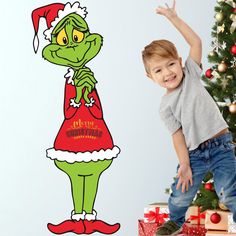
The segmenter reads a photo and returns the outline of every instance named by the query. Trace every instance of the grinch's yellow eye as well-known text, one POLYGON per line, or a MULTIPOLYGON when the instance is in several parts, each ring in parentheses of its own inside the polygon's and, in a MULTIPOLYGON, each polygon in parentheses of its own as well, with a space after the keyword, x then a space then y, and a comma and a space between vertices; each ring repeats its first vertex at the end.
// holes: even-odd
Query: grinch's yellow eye
POLYGON ((57 38, 57 42, 58 44, 64 46, 62 45, 67 45, 68 43, 68 39, 66 34, 65 29, 63 29, 58 33, 57 38))
POLYGON ((81 32, 75 29, 73 31, 73 36, 72 34, 73 40, 73 41, 78 43, 82 41, 84 36, 85 35, 81 32))

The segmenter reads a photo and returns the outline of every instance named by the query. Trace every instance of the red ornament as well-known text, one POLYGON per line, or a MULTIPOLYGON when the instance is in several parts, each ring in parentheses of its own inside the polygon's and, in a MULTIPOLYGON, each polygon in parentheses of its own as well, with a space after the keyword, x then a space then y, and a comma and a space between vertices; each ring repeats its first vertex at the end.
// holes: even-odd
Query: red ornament
POLYGON ((221 216, 216 212, 214 213, 210 216, 210 218, 211 222, 215 224, 219 223, 221 220, 221 216))
POLYGON ((236 53, 236 45, 233 45, 230 50, 231 54, 233 54, 235 57, 236 53))
POLYGON ((204 186, 204 188, 207 190, 211 190, 209 191, 213 190, 213 184, 211 183, 206 183, 204 186))
POLYGON ((211 79, 213 77, 212 73, 212 69, 208 69, 205 73, 205 75, 206 77, 211 79))
POLYGON ((234 8, 233 13, 236 13, 236 8, 234 8))

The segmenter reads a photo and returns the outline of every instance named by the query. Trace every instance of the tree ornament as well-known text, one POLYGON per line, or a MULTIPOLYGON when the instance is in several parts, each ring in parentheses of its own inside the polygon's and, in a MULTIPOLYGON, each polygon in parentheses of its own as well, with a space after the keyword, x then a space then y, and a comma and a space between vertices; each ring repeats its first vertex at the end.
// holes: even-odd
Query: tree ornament
POLYGON ((231 66, 230 65, 231 68, 236 67, 236 58, 235 56, 231 62, 230 60, 231 66))
POLYGON ((211 57, 213 57, 217 56, 217 53, 215 51, 211 51, 208 55, 211 57))
POLYGON ((211 223, 212 222, 214 224, 216 224, 220 222, 221 220, 221 216, 216 212, 214 213, 210 216, 211 223))
POLYGON ((222 210, 227 211, 228 209, 223 203, 219 202, 219 208, 222 210))
POLYGON ((225 24, 221 24, 223 25, 217 27, 217 34, 221 33, 222 32, 223 33, 225 29, 225 24))
POLYGON ((224 77, 221 81, 221 85, 223 89, 224 90, 225 90, 228 84, 228 79, 224 77))
POLYGON ((205 76, 210 79, 213 77, 212 73, 212 69, 209 69, 205 72, 205 76))
POLYGON ((216 38, 215 41, 214 40, 211 44, 213 48, 213 51, 217 51, 215 52, 219 53, 219 49, 221 49, 225 50, 225 49, 227 46, 225 41, 223 41, 222 46, 216 38))
POLYGON ((217 71, 215 69, 212 73, 213 77, 216 79, 222 78, 221 77, 217 71))
POLYGON ((236 56, 236 44, 232 46, 230 50, 231 54, 235 56, 236 56))
POLYGON ((236 101, 234 102, 233 103, 229 105, 229 110, 231 114, 236 114, 236 101))
POLYGON ((230 27, 230 33, 233 34, 236 28, 236 14, 231 14, 230 17, 230 21, 231 19, 232 23, 230 27))
POLYGON ((233 79, 233 75, 227 75, 226 77, 228 80, 232 80, 233 79))
POLYGON ((206 183, 204 186, 205 189, 211 191, 213 190, 213 184, 211 183, 206 183))
POLYGON ((215 14, 215 18, 217 22, 221 22, 224 18, 224 16, 222 12, 219 12, 215 14))
POLYGON ((231 6, 231 7, 235 8, 236 6, 236 4, 234 0, 224 0, 224 2, 225 2, 231 6))
POLYGON ((234 8, 233 13, 236 13, 236 8, 234 8))
POLYGON ((222 73, 225 72, 226 72, 227 68, 228 68, 227 64, 223 61, 218 65, 218 71, 222 73))
POLYGON ((223 41, 222 45, 222 49, 225 50, 227 46, 225 41, 223 41))

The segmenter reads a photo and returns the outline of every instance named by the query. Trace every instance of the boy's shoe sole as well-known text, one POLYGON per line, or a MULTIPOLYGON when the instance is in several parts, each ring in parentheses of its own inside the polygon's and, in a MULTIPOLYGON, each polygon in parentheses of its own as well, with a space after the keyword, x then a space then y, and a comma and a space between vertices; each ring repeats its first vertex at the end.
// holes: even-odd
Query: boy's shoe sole
POLYGON ((180 227, 180 229, 171 234, 165 235, 161 234, 163 235, 159 234, 155 234, 155 236, 175 236, 179 234, 180 234, 181 230, 182 232, 182 227, 180 227))

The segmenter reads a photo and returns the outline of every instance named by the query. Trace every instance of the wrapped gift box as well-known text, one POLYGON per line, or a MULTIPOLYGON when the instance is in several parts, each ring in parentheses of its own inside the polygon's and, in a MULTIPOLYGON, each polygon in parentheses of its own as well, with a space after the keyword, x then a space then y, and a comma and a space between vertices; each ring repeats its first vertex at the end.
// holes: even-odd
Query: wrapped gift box
POLYGON ((235 236, 236 234, 227 232, 228 231, 207 231, 206 236, 231 236, 229 235, 235 236))
POLYGON ((205 236, 207 231, 204 226, 203 224, 199 225, 197 225, 189 223, 184 223, 182 227, 182 232, 180 232, 184 235, 195 236, 205 236))
POLYGON ((146 223, 142 220, 139 220, 138 223, 138 236, 154 236, 157 230, 160 225, 159 223, 146 223))
POLYGON ((196 224, 200 225, 201 224, 205 224, 205 212, 200 212, 200 207, 196 206, 192 206, 190 207, 189 207, 187 212, 186 215, 186 221, 187 221, 192 224, 196 224))
POLYGON ((152 203, 154 204, 150 204, 148 207, 144 208, 144 222, 147 223, 157 223, 162 224, 168 220, 169 220, 169 211, 167 203, 152 203))
POLYGON ((228 216, 228 232, 233 233, 235 233, 236 235, 236 224, 233 220, 233 215, 231 212, 228 216))
POLYGON ((228 215, 232 213, 225 211, 221 211, 217 210, 217 211, 212 210, 208 210, 206 211, 205 228, 208 229, 215 230, 219 230, 228 231, 228 215), (213 213, 214 215, 215 213, 219 214, 220 217, 220 221, 217 223, 213 223, 211 218, 213 213))

